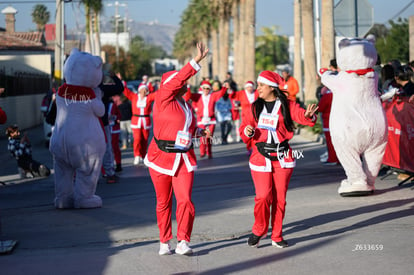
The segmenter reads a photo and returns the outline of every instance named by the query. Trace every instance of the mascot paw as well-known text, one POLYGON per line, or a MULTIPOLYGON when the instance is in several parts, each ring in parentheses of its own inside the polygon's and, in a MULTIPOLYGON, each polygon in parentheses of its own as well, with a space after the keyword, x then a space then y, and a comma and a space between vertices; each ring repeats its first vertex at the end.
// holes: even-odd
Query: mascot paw
POLYGON ((55 203, 55 208, 60 209, 70 209, 74 208, 74 202, 72 198, 68 198, 64 199, 60 198, 55 198, 54 205, 55 203))
POLYGON ((370 195, 374 192, 374 187, 370 185, 363 181, 358 181, 350 183, 350 182, 346 180, 342 180, 340 188, 339 186, 338 192, 341 196, 345 197, 352 196, 363 196, 370 195))
POLYGON ((81 199, 75 201, 74 206, 76 208, 98 208, 102 207, 102 200, 99 196, 95 195, 93 195, 93 196, 89 198, 85 198, 81 199))

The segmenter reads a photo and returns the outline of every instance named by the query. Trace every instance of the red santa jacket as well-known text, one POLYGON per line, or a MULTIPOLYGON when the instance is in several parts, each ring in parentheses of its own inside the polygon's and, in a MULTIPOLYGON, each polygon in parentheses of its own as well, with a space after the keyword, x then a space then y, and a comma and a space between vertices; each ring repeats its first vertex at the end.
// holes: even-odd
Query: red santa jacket
POLYGON ((153 119, 153 131, 154 137, 151 142, 146 156, 144 162, 147 166, 159 172, 167 175, 174 176, 182 158, 186 167, 189 172, 196 170, 196 157, 193 149, 188 150, 186 153, 168 153, 161 150, 153 139, 175 141, 179 131, 187 131, 194 136, 197 130, 195 117, 191 105, 184 101, 184 103, 179 102, 175 97, 180 89, 190 77, 197 73, 200 67, 193 59, 187 64, 174 76, 166 83, 162 83, 154 102, 153 119))
MULTIPOLYGON (((255 145, 259 142, 271 143, 272 139, 276 143, 281 143, 292 138, 294 133, 287 130, 284 123, 284 119, 281 110, 281 104, 279 100, 277 100, 271 113, 268 113, 265 106, 261 114, 265 113, 267 114, 278 115, 278 118, 276 127, 276 131, 267 130, 267 129, 258 128, 258 123, 254 118, 252 112, 245 112, 245 117, 239 130, 242 140, 246 143, 250 141, 252 142, 252 153, 250 157, 249 164, 251 170, 262 172, 272 172, 271 160, 265 157, 260 153, 255 145), (247 125, 251 125, 255 129, 253 137, 248 137, 244 131, 247 125)), ((289 100, 288 99, 291 116, 293 120, 301 124, 312 126, 316 123, 316 115, 311 119, 309 119, 304 116, 305 110, 299 106, 296 102, 289 100)), ((292 152, 289 146, 289 150, 285 156, 279 158, 279 163, 282 168, 292 168, 296 165, 292 152)))
POLYGON ((131 101, 132 111, 133 115, 131 119, 131 129, 145 129, 147 130, 151 128, 151 121, 150 116, 152 109, 152 104, 157 94, 156 92, 149 94, 143 98, 140 98, 140 95, 133 92, 124 85, 124 95, 131 101))
POLYGON ((256 89, 253 94, 251 94, 245 90, 242 90, 234 92, 233 93, 229 95, 231 99, 236 100, 240 102, 242 120, 243 120, 246 113, 251 112, 251 106, 254 101, 258 99, 258 93, 256 89))
POLYGON ((196 110, 197 120, 197 125, 203 125, 216 124, 215 111, 215 105, 218 100, 226 93, 227 89, 228 88, 224 87, 220 91, 214 92, 209 93, 207 96, 203 94, 196 93, 192 94, 187 92, 183 98, 187 101, 191 99, 193 106, 196 110))
POLYGON ((109 124, 111 127, 111 133, 114 134, 119 134, 120 132, 120 124, 119 122, 121 118, 121 114, 117 106, 114 102, 110 102, 108 108, 108 118, 109 124))
POLYGON ((5 124, 7 120, 7 116, 5 112, 0 108, 0 124, 5 124))
POLYGON ((325 87, 324 87, 321 92, 321 98, 318 105, 319 106, 318 110, 321 114, 323 126, 323 131, 329 131, 329 121, 333 96, 332 92, 325 87))

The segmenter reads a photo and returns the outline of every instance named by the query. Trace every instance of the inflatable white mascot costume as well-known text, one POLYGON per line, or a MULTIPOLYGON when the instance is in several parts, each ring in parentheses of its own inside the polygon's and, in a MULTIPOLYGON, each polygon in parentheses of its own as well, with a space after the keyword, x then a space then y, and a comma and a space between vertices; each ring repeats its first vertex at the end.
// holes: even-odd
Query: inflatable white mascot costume
POLYGON ((102 99, 102 93, 98 86, 102 80, 102 61, 100 57, 73 49, 64 66, 64 75, 66 83, 59 88, 56 98, 57 110, 56 124, 51 137, 50 150, 54 158, 55 180, 55 208, 94 208, 103 206, 101 198, 95 194, 106 146, 104 132, 100 122, 100 117, 104 115, 105 109, 102 99))
POLYGON ((373 193, 375 181, 380 168, 387 141, 387 121, 380 100, 377 87, 378 77, 373 69, 377 59, 377 53, 373 41, 355 38, 340 40, 337 61, 340 71, 337 75, 331 74, 327 71, 321 69, 321 82, 333 92, 333 99, 329 124, 333 143, 337 156, 345 171, 347 178, 341 182, 338 192, 341 196, 367 195, 373 193))

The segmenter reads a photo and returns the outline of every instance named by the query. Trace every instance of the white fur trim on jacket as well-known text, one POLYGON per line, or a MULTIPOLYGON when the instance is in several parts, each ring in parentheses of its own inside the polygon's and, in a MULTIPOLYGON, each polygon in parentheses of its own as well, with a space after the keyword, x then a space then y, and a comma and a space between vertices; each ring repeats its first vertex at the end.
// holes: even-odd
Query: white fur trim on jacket
POLYGON ((149 155, 147 154, 144 160, 144 164, 148 167, 151 168, 160 173, 171 176, 174 176, 178 168, 180 162, 181 156, 182 154, 184 162, 187 168, 187 171, 190 172, 197 170, 197 166, 191 166, 191 164, 189 160, 187 155, 184 153, 176 153, 176 157, 175 158, 173 167, 171 170, 163 168, 148 160, 147 156, 149 155))

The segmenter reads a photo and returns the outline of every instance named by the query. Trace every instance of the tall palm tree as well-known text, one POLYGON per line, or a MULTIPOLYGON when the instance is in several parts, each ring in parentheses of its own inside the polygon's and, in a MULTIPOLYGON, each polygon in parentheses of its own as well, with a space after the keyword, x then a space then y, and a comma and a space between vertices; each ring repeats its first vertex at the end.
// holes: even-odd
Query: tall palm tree
MULTIPOLYGON (((194 55, 196 50, 194 46, 197 41, 203 41, 204 43, 208 43, 212 27, 214 24, 215 17, 211 16, 211 12, 213 1, 191 0, 181 17, 180 28, 177 32, 174 41, 174 47, 173 51, 175 56, 182 62, 186 61, 189 57, 194 55)), ((202 61, 202 69, 201 76, 209 76, 207 60, 202 61)), ((191 79, 193 85, 200 75, 199 73, 196 77, 191 79)))
POLYGON ((219 17, 219 30, 220 28, 219 37, 219 46, 220 44, 219 55, 220 61, 219 76, 223 80, 228 70, 229 64, 228 59, 230 51, 229 49, 230 39, 230 25, 231 7, 232 9, 231 1, 227 0, 222 0, 220 4, 219 17))
POLYGON ((245 40, 245 67, 244 80, 254 80, 256 75, 255 68, 255 41, 256 33, 255 35, 256 29, 256 15, 255 17, 256 10, 255 8, 256 4, 256 0, 246 0, 246 4, 245 8, 246 14, 245 20, 244 29, 246 35, 245 40))
POLYGON ((102 0, 81 0, 85 7, 85 37, 86 35, 85 42, 85 51, 96 55, 100 55, 100 50, 99 27, 99 15, 102 10, 103 6, 102 4, 102 0), (92 41, 92 36, 94 38, 92 41))
POLYGON ((316 100, 315 92, 317 87, 316 74, 317 67, 316 66, 316 56, 314 34, 314 18, 313 9, 314 5, 313 0, 301 0, 302 18, 302 23, 304 46, 304 64, 305 86, 304 85, 305 96, 304 101, 308 103, 316 100))
MULTIPOLYGON (((212 72, 211 72, 213 79, 218 78, 219 80, 220 74, 220 60, 219 51, 220 47, 219 38, 219 34, 218 27, 219 29, 218 19, 215 19, 212 23, 210 34, 211 41, 210 46, 210 51, 212 55, 212 61, 211 59, 212 67, 212 72)), ((211 11, 213 15, 217 14, 219 10, 220 0, 211 0, 211 11)), ((216 16, 213 17, 216 18, 216 16)))
POLYGON ((333 4, 333 0, 322 0, 321 15, 322 13, 321 28, 321 62, 320 67, 325 67, 329 65, 330 60, 334 58, 335 54, 335 40, 334 27, 333 4))
POLYGON ((91 1, 93 0, 81 0, 85 7, 85 47, 84 51, 90 53, 92 52, 91 39, 91 1))
POLYGON ((46 6, 42 4, 36 4, 33 9, 31 14, 32 18, 32 20, 37 26, 37 30, 40 31, 44 31, 45 26, 48 21, 49 21, 50 17, 50 12, 48 11, 46 6))
POLYGON ((96 55, 100 55, 101 53, 100 33, 100 15, 103 10, 103 7, 102 0, 96 0, 92 2, 93 19, 94 29, 94 54, 96 55))
POLYGON ((233 72, 233 79, 237 82, 243 81, 244 67, 242 62, 243 48, 241 27, 242 23, 241 14, 241 10, 240 6, 241 6, 240 0, 234 0, 232 10, 233 34, 233 72))
MULTIPOLYGON (((302 68, 302 44, 301 21, 301 5, 300 0, 295 0, 294 3, 294 63, 293 67, 294 71, 293 75, 297 80, 299 85, 299 89, 301 92, 303 87, 302 68)), ((304 96, 302 91, 300 94, 300 98, 303 102, 304 100, 304 96)))

